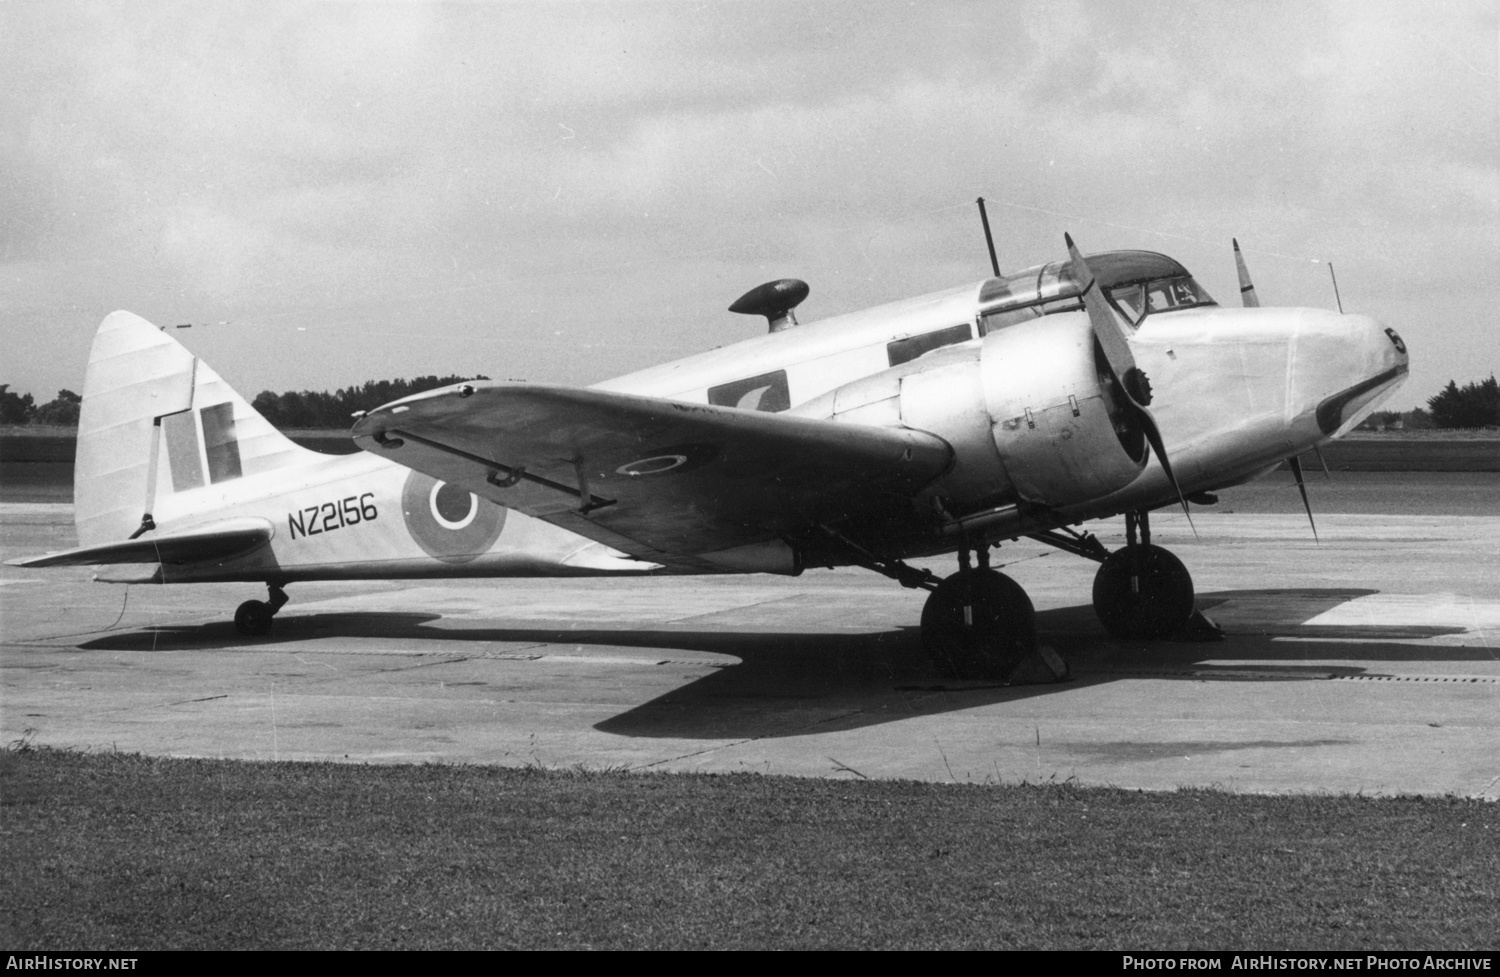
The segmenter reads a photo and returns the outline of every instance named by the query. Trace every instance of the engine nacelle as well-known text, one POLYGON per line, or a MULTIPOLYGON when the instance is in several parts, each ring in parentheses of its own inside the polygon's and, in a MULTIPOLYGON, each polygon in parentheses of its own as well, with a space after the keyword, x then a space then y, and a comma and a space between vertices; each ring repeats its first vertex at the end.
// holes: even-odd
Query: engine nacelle
POLYGON ((795 413, 853 423, 905 426, 938 434, 954 446, 955 464, 934 489, 944 510, 956 517, 1022 501, 1057 508, 1083 503, 1124 488, 1142 472, 1148 455, 1143 433, 1124 407, 1124 396, 1098 348, 1089 320, 1081 313, 1062 313, 1012 325, 988 334, 981 342, 937 350, 908 363, 844 386, 798 408, 795 413))
POLYGON ((1007 328, 985 338, 980 362, 986 409, 993 423, 992 434, 1000 458, 1020 498, 1054 507, 1085 502, 1124 488, 1140 474, 1148 457, 1145 436, 1125 407, 1124 394, 1106 363, 1085 314, 1046 317, 1007 328))

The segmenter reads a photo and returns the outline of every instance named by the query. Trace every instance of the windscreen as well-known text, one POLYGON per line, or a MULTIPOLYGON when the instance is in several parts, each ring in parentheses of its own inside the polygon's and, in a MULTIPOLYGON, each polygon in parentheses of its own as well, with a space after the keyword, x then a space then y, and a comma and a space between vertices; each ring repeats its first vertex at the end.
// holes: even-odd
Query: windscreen
POLYGON ((1106 294, 1121 314, 1133 325, 1137 324, 1149 314, 1217 304, 1207 292, 1188 274, 1149 281, 1118 285, 1108 289, 1106 294))

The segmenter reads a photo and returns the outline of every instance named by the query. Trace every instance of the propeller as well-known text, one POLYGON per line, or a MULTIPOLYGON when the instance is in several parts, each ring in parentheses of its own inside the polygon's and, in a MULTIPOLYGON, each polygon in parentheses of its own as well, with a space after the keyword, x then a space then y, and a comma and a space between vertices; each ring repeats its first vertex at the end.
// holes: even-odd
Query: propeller
MULTIPOLYGON (((1260 303, 1237 240, 1232 238, 1232 242, 1240 286, 1242 305, 1247 308, 1258 308, 1260 303)), ((1316 542, 1320 543, 1307 492, 1300 457, 1294 454, 1286 459, 1296 481, 1316 542)), ((1326 462, 1322 458, 1321 452, 1317 452, 1318 457, 1323 463, 1326 476, 1328 473, 1326 462)))
POLYGON ((1159 430, 1147 408, 1152 399, 1150 383, 1145 373, 1137 366, 1125 333, 1109 304, 1105 299, 1089 266, 1069 235, 1065 233, 1065 240, 1070 256, 1072 276, 1081 288, 1081 295, 1092 327, 1106 361, 1124 393, 1128 409, 1140 425, 1147 440, 1158 459, 1181 505, 1196 539, 1197 535, 1186 500, 1175 477, 1159 430))
POLYGON ((1260 304, 1237 240, 1232 238, 1233 247, 1239 280, 1242 305, 1248 308, 1260 307, 1260 304))
POLYGON ((1320 539, 1317 532, 1305 485, 1303 471, 1299 456, 1293 455, 1288 457, 1287 461, 1292 471, 1304 505, 1316 542, 1320 544, 1320 539))
POLYGON ((1319 461, 1325 474, 1325 480, 1331 481, 1331 473, 1325 458, 1322 454, 1320 448, 1315 445, 1313 449, 1315 455, 1319 461))

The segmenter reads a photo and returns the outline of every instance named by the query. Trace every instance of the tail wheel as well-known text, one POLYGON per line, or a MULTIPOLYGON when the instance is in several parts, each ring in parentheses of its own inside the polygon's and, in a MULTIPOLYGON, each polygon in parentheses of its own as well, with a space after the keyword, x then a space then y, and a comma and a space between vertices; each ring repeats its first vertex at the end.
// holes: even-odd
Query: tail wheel
POLYGON ((235 629, 241 634, 247 636, 261 636, 270 633, 274 612, 268 603, 256 600, 243 602, 237 609, 234 618, 235 629))
POLYGON ((945 673, 958 678, 1006 678, 1035 646, 1035 618, 1033 605, 1025 591, 1014 580, 994 570, 978 569, 948 576, 929 596, 921 617, 922 638, 925 652, 945 673))
POLYGON ((1169 551, 1150 543, 1124 547, 1110 555, 1100 566, 1093 583, 1093 603, 1098 618, 1112 636, 1119 639, 1160 639, 1170 636, 1186 624, 1194 611, 1194 592, 1191 576, 1181 561, 1169 551))

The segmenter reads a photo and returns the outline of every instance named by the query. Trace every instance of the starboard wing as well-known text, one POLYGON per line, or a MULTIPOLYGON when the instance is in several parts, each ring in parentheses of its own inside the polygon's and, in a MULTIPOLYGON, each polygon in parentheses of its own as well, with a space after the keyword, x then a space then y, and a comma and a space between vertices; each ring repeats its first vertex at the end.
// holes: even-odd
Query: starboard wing
POLYGON ((550 386, 473 382, 413 396, 379 408, 358 420, 352 433, 360 447, 504 505, 639 556, 654 558, 712 553, 784 537, 884 511, 910 510, 913 494, 952 464, 951 446, 933 434, 901 428, 878 428, 595 390, 550 386))

